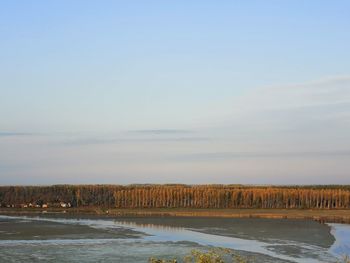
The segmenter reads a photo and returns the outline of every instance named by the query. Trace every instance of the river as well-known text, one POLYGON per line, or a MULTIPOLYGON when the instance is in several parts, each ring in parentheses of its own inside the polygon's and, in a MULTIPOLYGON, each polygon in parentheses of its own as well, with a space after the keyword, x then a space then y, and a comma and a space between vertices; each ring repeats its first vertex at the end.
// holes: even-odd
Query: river
POLYGON ((131 262, 147 262, 148 258, 152 257, 172 259, 177 258, 178 262, 193 249, 206 250, 218 247, 229 248, 243 256, 253 258, 255 262, 298 262, 302 263, 325 262, 335 262, 342 256, 350 253, 350 225, 334 224, 321 224, 313 221, 282 219, 245 219, 186 217, 123 217, 73 216, 54 214, 48 214, 39 216, 12 216, 0 215, 0 262, 131 262))

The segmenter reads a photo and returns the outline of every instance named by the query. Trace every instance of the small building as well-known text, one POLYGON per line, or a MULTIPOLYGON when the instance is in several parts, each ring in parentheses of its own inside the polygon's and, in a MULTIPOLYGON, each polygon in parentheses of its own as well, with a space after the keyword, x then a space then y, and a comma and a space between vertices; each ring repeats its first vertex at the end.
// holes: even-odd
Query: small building
POLYGON ((61 202, 60 203, 60 207, 65 208, 67 208, 71 207, 71 203, 67 202, 69 203, 61 202))

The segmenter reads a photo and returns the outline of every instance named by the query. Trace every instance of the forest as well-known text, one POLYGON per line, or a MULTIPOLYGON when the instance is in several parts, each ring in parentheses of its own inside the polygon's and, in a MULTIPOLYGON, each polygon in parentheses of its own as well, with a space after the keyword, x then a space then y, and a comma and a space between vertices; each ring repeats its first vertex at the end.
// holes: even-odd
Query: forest
POLYGON ((54 206, 62 202, 70 203, 72 207, 94 207, 119 208, 208 208, 224 209, 244 208, 315 209, 350 209, 350 186, 256 186, 234 185, 185 185, 175 184, 173 185, 73 185, 31 186, 0 186, 0 206, 5 207, 20 207, 30 203, 39 206, 43 204, 54 206))

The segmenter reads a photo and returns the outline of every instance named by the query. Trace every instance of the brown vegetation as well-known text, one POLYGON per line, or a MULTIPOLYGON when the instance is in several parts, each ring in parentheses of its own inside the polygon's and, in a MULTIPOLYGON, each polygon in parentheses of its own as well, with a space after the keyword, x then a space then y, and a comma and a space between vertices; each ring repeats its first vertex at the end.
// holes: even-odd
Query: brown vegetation
MULTIPOLYGON (((190 254, 186 256, 183 260, 186 263, 223 263, 227 262, 238 263, 245 263, 254 262, 254 260, 246 258, 236 253, 229 249, 221 248, 216 248, 208 251, 196 250, 192 250, 190 254)), ((177 259, 173 259, 169 260, 163 259, 150 258, 148 263, 177 263, 178 261, 177 259)))
POLYGON ((86 207, 93 206, 113 208, 192 208, 239 209, 243 208, 284 209, 350 209, 350 187, 320 186, 299 187, 255 186, 225 185, 132 185, 128 186, 108 185, 55 185, 53 186, 6 186, 0 187, 0 203, 2 206, 11 205, 17 206, 28 203, 53 204, 61 202, 69 202, 74 207, 86 207))

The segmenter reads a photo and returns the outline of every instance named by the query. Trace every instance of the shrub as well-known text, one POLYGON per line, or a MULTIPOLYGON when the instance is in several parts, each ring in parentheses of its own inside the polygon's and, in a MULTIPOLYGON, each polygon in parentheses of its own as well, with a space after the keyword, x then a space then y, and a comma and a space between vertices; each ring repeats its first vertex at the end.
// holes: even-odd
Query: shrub
MULTIPOLYGON (((232 250, 220 248, 215 248, 217 249, 212 249, 208 251, 194 250, 192 250, 190 255, 185 256, 184 261, 184 262, 189 263, 224 263, 228 262, 239 263, 246 263, 253 262, 253 261, 248 259, 248 258, 243 257, 237 253, 233 253, 232 250)), ((150 263, 177 263, 177 259, 167 260, 151 258, 149 260, 150 263)))

